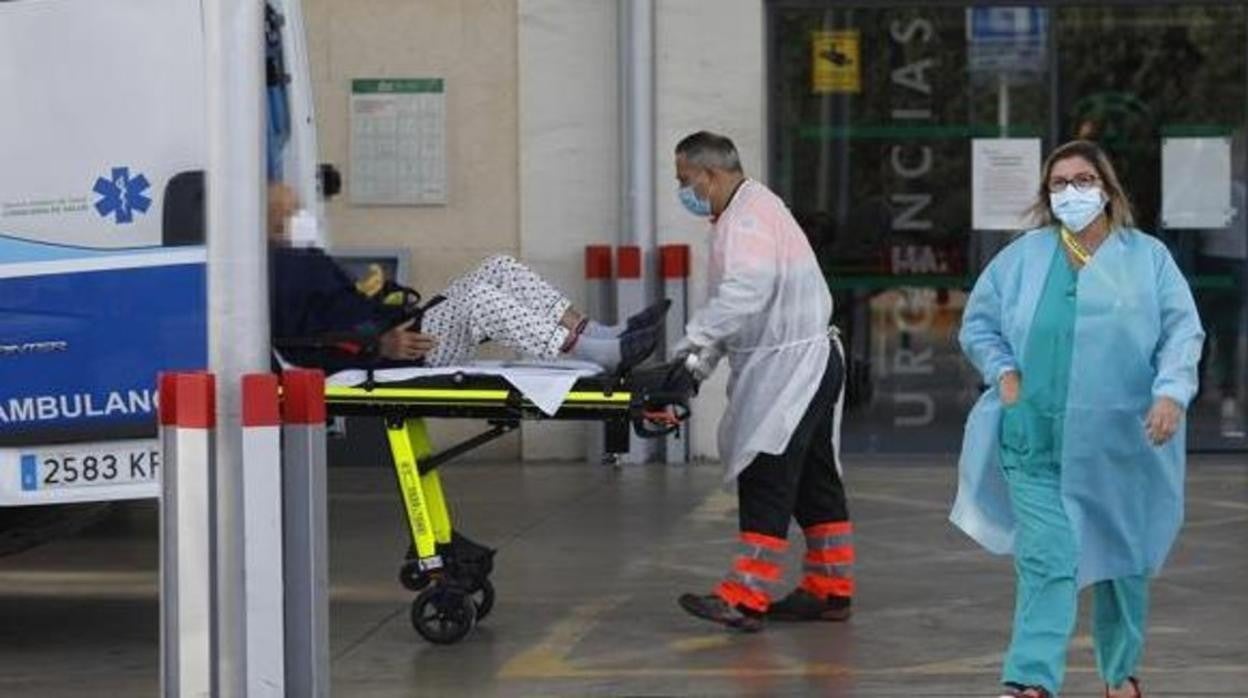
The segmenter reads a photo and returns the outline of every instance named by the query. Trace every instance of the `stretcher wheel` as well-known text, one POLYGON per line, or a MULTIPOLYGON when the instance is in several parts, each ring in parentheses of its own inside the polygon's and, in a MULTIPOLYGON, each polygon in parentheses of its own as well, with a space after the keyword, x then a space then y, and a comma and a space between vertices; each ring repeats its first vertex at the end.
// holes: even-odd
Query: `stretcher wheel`
POLYGON ((411 619, 414 629, 427 641, 437 644, 454 644, 467 635, 475 623, 477 613, 475 603, 470 595, 459 589, 440 584, 433 584, 420 592, 412 604, 411 619))
POLYGON ((494 605, 495 599, 495 591, 494 587, 488 578, 482 578, 476 588, 471 594, 471 598, 475 606, 477 621, 484 619, 491 611, 494 605))
POLYGON ((413 559, 405 562, 402 566, 399 572, 399 580, 402 586, 409 591, 418 592, 424 589, 429 583, 431 576, 422 570, 418 560, 413 559))

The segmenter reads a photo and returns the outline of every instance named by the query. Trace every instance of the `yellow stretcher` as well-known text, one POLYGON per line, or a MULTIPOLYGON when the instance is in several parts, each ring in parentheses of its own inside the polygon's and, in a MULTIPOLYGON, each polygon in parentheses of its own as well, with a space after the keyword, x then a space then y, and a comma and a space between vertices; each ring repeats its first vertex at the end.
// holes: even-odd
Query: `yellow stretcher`
POLYGON ((688 414, 688 405, 697 385, 675 365, 636 370, 627 377, 597 376, 579 379, 553 415, 547 414, 501 377, 458 373, 394 383, 377 383, 370 378, 361 384, 349 387, 326 385, 327 412, 335 416, 366 416, 383 418, 413 544, 411 558, 401 567, 400 582, 418 594, 412 605, 412 623, 418 633, 431 642, 448 645, 460 641, 493 607, 494 591, 489 579, 494 551, 455 532, 438 472, 440 465, 518 428, 522 421, 546 419, 602 422, 607 453, 627 452, 630 426, 643 437, 658 437, 673 432, 688 414), (442 452, 434 453, 423 421, 427 418, 485 419, 490 429, 442 452))

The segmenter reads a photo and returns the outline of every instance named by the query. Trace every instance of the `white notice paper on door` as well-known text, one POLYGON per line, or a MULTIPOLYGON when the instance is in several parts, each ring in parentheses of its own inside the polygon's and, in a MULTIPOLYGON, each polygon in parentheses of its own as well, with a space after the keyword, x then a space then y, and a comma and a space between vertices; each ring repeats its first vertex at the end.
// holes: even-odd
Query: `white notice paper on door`
POLYGON ((1041 150, 1041 139, 1019 138, 993 138, 989 139, 972 139, 972 229, 984 231, 1000 230, 1015 231, 1030 227, 1026 211, 1035 201, 1040 186, 1041 150))
POLYGON ((1206 229, 1226 227, 1234 216, 1231 201, 1231 140, 1224 137, 1207 138, 1165 138, 1162 142, 1162 226, 1168 229, 1206 229))

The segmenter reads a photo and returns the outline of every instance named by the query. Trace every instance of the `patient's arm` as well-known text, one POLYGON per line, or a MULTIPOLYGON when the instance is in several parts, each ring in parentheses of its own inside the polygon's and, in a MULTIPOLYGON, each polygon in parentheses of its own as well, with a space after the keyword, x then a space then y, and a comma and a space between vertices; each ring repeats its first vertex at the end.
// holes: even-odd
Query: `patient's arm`
POLYGON ((409 329, 415 324, 415 319, 411 319, 384 332, 378 337, 379 345, 379 354, 385 358, 398 361, 412 361, 423 357, 437 345, 437 339, 432 335, 422 333, 409 329))

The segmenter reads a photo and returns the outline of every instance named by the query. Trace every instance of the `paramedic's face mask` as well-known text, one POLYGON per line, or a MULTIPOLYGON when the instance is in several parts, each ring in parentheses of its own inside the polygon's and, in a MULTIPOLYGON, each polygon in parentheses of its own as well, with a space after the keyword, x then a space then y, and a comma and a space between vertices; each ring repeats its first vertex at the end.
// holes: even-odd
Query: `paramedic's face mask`
POLYGON ((700 217, 710 217, 713 213, 710 201, 710 192, 713 181, 709 170, 690 164, 683 155, 678 155, 676 159, 676 172, 679 188, 677 194, 678 198, 687 211, 693 215, 700 217))

